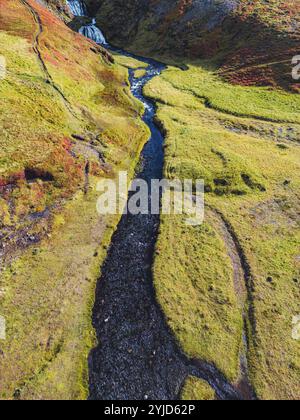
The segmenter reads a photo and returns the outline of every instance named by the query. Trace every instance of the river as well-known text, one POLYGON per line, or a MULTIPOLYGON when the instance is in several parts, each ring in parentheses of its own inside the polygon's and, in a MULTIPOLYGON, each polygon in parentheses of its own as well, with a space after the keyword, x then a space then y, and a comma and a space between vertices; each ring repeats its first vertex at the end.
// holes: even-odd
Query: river
MULTIPOLYGON (((97 286, 95 303, 93 311, 93 324, 97 334, 98 346, 90 352, 89 364, 90 400, 174 400, 179 399, 182 387, 187 377, 193 375, 207 380, 215 390, 219 399, 238 399, 242 398, 233 386, 231 386, 217 369, 203 361, 190 360, 184 355, 167 324, 164 314, 157 302, 153 284, 152 267, 160 220, 160 215, 128 215, 123 215, 114 236, 97 286)), ((155 123, 155 104, 143 95, 143 88, 152 78, 158 76, 166 66, 154 60, 136 56, 127 52, 111 48, 105 41, 106 47, 114 52, 138 59, 147 64, 146 73, 142 78, 136 78, 133 70, 128 70, 132 94, 144 104, 145 110, 143 121, 149 126, 151 135, 141 154, 141 163, 137 178, 142 179, 150 184, 151 179, 161 179, 163 174, 164 154, 163 148, 164 136, 155 123)), ((83 11, 85 6, 72 4, 73 10, 83 11)), ((69 0, 74 3, 78 0, 69 0)))

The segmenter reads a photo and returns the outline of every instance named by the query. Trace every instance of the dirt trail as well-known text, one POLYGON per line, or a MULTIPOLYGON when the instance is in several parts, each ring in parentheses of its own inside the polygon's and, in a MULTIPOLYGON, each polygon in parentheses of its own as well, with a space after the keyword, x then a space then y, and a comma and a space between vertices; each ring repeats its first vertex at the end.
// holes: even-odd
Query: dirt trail
POLYGON ((73 117, 78 118, 78 117, 74 111, 71 104, 62 91, 55 83, 50 73, 42 56, 40 45, 40 38, 43 33, 43 25, 40 17, 37 11, 30 5, 28 1, 24 0, 19 0, 26 8, 32 16, 37 26, 37 31, 33 39, 33 49, 37 57, 40 64, 42 70, 45 76, 46 81, 58 94, 61 98, 67 110, 71 113, 73 117))

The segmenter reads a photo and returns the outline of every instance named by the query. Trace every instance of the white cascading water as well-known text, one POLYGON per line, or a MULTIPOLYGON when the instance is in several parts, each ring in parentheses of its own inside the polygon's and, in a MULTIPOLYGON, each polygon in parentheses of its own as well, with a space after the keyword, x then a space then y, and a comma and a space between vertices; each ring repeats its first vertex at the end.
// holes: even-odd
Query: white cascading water
POLYGON ((75 16, 85 16, 87 15, 87 11, 86 6, 83 0, 67 0, 67 5, 68 5, 70 9, 72 14, 75 16))
POLYGON ((98 44, 105 45, 107 45, 107 43, 104 36, 102 32, 96 25, 96 19, 93 19, 91 23, 82 27, 79 29, 79 33, 92 40, 98 44))
MULTIPOLYGON (((104 36, 102 32, 96 25, 96 19, 93 19, 91 23, 87 25, 83 26, 79 29, 79 33, 84 36, 92 40, 98 44, 105 45, 107 45, 107 43, 104 36)), ((85 4, 83 0, 67 0, 67 3, 71 11, 74 16, 87 16, 87 9, 85 4)))

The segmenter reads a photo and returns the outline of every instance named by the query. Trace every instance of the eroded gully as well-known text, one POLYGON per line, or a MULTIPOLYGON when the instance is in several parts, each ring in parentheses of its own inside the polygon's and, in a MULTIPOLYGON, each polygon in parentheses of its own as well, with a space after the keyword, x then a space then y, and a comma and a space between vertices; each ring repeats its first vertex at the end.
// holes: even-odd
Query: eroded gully
MULTIPOLYGON (((162 310, 157 302, 153 285, 152 268, 155 244, 158 233, 160 218, 156 215, 129 215, 123 215, 115 233, 97 286, 95 306, 93 312, 93 324, 96 331, 99 345, 91 352, 89 359, 90 399, 97 400, 175 400, 179 398, 182 387, 187 377, 193 375, 206 380, 214 388, 219 399, 243 399, 242 395, 225 378, 216 368, 203 361, 191 361, 183 353, 168 326, 162 310)), ((142 153, 141 160, 141 170, 136 176, 150 183, 151 179, 162 179, 164 157, 163 148, 164 136, 154 122, 155 112, 155 104, 143 96, 143 86, 163 71, 164 65, 153 60, 137 57, 122 51, 123 54, 137 58, 148 64, 145 76, 139 79, 134 77, 134 71, 130 69, 130 82, 133 95, 145 105, 144 121, 150 128, 151 136, 142 153)))

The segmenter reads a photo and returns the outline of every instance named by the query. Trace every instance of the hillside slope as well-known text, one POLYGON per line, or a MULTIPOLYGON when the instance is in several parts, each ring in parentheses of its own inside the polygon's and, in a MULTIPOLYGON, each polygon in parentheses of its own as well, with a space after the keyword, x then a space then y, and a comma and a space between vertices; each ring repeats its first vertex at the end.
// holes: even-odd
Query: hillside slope
POLYGON ((299 89, 298 85, 289 78, 291 71, 291 58, 298 53, 300 34, 299 18, 300 6, 299 2, 274 0, 269 1, 249 0, 198 1, 194 0, 130 1, 125 2, 118 0, 90 0, 91 11, 97 14, 98 22, 110 42, 120 45, 135 51, 163 57, 167 60, 185 58, 191 60, 213 57, 217 60, 223 76, 232 82, 247 85, 278 85, 291 89, 299 89))
POLYGON ((91 345, 91 316, 90 309, 95 283, 108 241, 117 220, 99 217, 96 210, 97 192, 95 186, 99 178, 112 177, 119 168, 132 171, 148 133, 140 118, 141 106, 131 95, 128 83, 128 70, 116 64, 105 50, 68 29, 66 25, 38 2, 31 0, 1 0, 0 27, 0 52, 6 71, 0 81, 0 254, 1 259, 0 290, 0 315, 5 318, 7 326, 7 339, 0 342, 0 398, 79 398, 87 395, 82 381, 86 379, 87 355, 91 345))
MULTIPOLYGON (((87 0, 91 16, 96 16, 109 41, 136 52, 165 60, 169 66, 145 87, 145 94, 157 104, 156 119, 165 134, 165 154, 164 177, 170 179, 205 179, 206 216, 204 225, 194 227, 185 224, 185 215, 162 216, 152 272, 158 301, 175 336, 188 357, 210 363, 247 397, 254 395, 262 399, 299 399, 300 343, 294 332, 299 315, 300 279, 300 195, 300 113, 299 83, 291 78, 291 57, 299 52, 299 3, 291 0, 87 0)), ((96 209, 98 180, 114 178, 119 170, 128 170, 132 175, 142 148, 150 133, 141 120, 142 105, 131 96, 128 80, 128 67, 143 75, 145 71, 139 62, 127 57, 113 56, 104 49, 67 28, 64 21, 75 23, 63 0, 0 0, 0 317, 6 321, 6 340, 0 340, 0 399, 85 399, 88 393, 87 374, 88 355, 95 342, 91 319, 95 285, 119 216, 98 216, 96 209)), ((197 394, 213 398, 211 389, 189 377, 182 396, 197 394)))
POLYGON ((267 1, 243 0, 236 2, 174 1, 90 1, 92 8, 100 4, 98 22, 110 41, 136 52, 161 58, 169 64, 168 70, 148 84, 145 93, 158 103, 157 117, 166 134, 164 176, 169 179, 204 179, 206 191, 206 222, 198 228, 187 227, 182 216, 162 216, 153 272, 157 296, 172 330, 189 358, 209 361, 241 389, 250 388, 260 399, 299 399, 299 341, 293 338, 293 320, 299 312, 299 122, 299 84, 291 78, 291 58, 299 52, 299 3, 292 1, 267 1))

